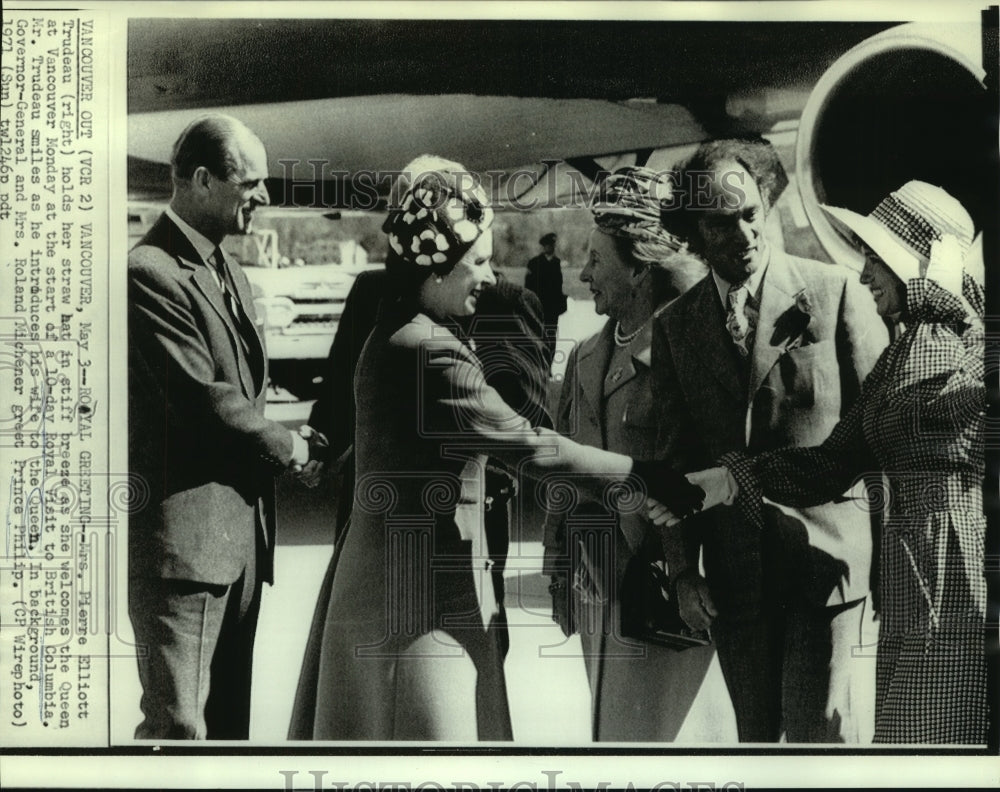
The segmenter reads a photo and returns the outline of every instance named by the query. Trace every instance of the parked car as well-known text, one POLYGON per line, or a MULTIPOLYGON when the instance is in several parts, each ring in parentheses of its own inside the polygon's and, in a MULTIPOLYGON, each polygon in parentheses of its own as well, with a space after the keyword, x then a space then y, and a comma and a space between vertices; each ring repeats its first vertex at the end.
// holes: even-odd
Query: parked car
POLYGON ((369 268, 380 268, 382 264, 369 264, 362 267, 352 267, 336 264, 325 264, 282 268, 274 268, 246 265, 244 270, 252 286, 257 314, 264 324, 272 384, 289 392, 300 399, 315 398, 317 387, 322 380, 324 366, 349 291, 359 271, 369 268))

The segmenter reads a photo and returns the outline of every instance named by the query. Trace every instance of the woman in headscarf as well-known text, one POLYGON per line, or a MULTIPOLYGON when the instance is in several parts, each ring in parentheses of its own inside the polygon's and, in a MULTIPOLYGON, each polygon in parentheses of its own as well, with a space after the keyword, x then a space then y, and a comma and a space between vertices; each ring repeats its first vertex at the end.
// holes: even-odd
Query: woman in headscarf
MULTIPOLYGON (((631 624, 643 621, 645 585, 662 586, 663 608, 669 607, 670 590, 659 533, 642 512, 617 510, 590 500, 570 510, 565 503, 548 514, 545 535, 547 570, 552 576, 553 614, 567 635, 579 631, 591 692, 592 735, 598 741, 673 741, 680 735, 688 742, 736 740, 732 707, 711 644, 679 649, 660 645, 631 624)), ((609 175, 591 206, 595 227, 591 232, 587 264, 579 275, 593 293, 595 312, 609 316, 604 328, 575 347, 567 366, 557 420, 557 430, 581 443, 639 458, 663 458, 666 454, 657 447, 657 410, 652 397, 650 365, 653 315, 707 274, 705 263, 681 250, 681 243, 660 225, 660 201, 670 187, 655 171, 627 166, 609 175)))
POLYGON ((875 743, 983 743, 986 738, 987 711, 984 642, 986 587, 983 568, 985 528, 983 506, 985 409, 983 291, 965 267, 973 241, 973 224, 965 208, 942 188, 913 180, 886 197, 868 217, 835 206, 823 208, 853 233, 867 260, 860 280, 869 287, 881 316, 897 319, 905 329, 883 354, 865 382, 859 400, 820 447, 778 450, 751 459, 729 454, 721 460, 735 477, 735 484, 723 468, 698 476, 718 494, 728 487, 749 514, 760 515, 761 496, 793 506, 813 505, 835 498, 860 476, 881 470, 888 485, 874 506, 887 513, 882 536, 880 575, 881 615, 877 662, 875 743))
POLYGON ((685 510, 696 509, 704 493, 661 464, 634 462, 626 456, 580 446, 547 429, 533 429, 485 383, 481 363, 455 319, 474 314, 482 287, 492 284, 493 213, 482 190, 459 164, 425 157, 424 172, 412 174, 407 189, 383 226, 390 249, 386 264, 394 294, 367 341, 356 369, 356 482, 352 520, 338 560, 322 626, 313 713, 312 739, 351 740, 506 740, 512 737, 503 670, 503 654, 484 526, 484 475, 487 456, 526 472, 566 471, 579 474, 579 484, 600 498, 633 476, 685 510))

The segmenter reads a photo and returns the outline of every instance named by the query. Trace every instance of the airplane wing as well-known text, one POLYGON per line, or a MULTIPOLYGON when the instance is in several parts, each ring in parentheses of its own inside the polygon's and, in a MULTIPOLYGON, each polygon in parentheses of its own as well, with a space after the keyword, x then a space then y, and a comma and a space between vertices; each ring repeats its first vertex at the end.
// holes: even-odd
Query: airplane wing
MULTIPOLYGON (((184 125, 200 110, 223 109, 261 133, 270 155, 271 193, 276 203, 356 208, 372 190, 355 182, 357 174, 397 169, 419 154, 435 153, 461 162, 476 173, 494 172, 495 199, 502 205, 565 192, 568 169, 589 180, 607 158, 646 161, 656 150, 693 144, 722 132, 763 132, 779 121, 798 117, 817 78, 842 52, 892 23, 751 23, 480 20, 199 20, 135 19, 129 23, 129 192, 137 200, 161 200, 167 197, 169 149, 184 125), (323 184, 320 192, 304 183, 323 184)), ((375 187, 382 200, 388 183, 375 187)))

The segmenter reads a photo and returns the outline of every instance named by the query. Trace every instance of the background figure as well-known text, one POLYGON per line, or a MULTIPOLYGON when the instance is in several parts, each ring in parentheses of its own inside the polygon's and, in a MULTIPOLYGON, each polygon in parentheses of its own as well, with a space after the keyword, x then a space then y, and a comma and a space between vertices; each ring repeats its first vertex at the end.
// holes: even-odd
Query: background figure
POLYGON ((545 341, 548 361, 547 365, 551 366, 558 333, 558 319, 567 309, 567 299, 563 291, 563 278, 561 268, 561 259, 554 254, 558 235, 551 232, 544 235, 538 240, 543 252, 528 261, 525 279, 525 287, 536 294, 540 300, 544 316, 545 332, 545 341))
POLYGON ((880 314, 902 320, 906 330, 884 351, 852 409, 819 447, 782 449, 748 461, 735 454, 722 459, 737 472, 741 502, 753 518, 749 531, 759 523, 761 495, 802 508, 834 498, 860 475, 871 469, 884 470, 890 488, 880 500, 888 511, 881 548, 882 613, 877 660, 875 743, 985 743, 987 723, 987 693, 984 637, 986 593, 984 570, 985 518, 983 504, 985 409, 983 291, 962 267, 973 239, 973 223, 964 208, 941 188, 913 180, 888 196, 867 218, 841 208, 823 207, 854 232, 867 256, 861 282, 868 285, 880 314))
MULTIPOLYGON (((647 521, 644 509, 617 514, 602 503, 587 501, 572 510, 549 513, 545 526, 546 569, 552 576, 553 610, 565 633, 579 632, 592 694, 592 727, 594 740, 663 742, 675 740, 701 690, 700 710, 692 714, 686 737, 697 742, 736 740, 732 707, 710 646, 678 650, 623 636, 622 610, 641 608, 641 603, 626 601, 622 582, 626 575, 647 575, 651 564, 665 567, 659 532, 647 521), (706 680, 711 665, 715 672, 706 680)), ((580 343, 571 354, 562 388, 557 430, 579 442, 644 459, 665 458, 657 443, 657 412, 653 399, 650 365, 653 313, 702 278, 708 271, 702 262, 677 250, 681 245, 660 224, 658 199, 649 191, 657 175, 645 169, 624 168, 609 176, 592 208, 597 228, 591 233, 589 259, 579 277, 593 292, 596 312, 610 317, 601 331, 580 343)), ((672 596, 664 576, 665 596, 672 596)))
MULTIPOLYGON (((384 269, 360 272, 348 295, 327 363, 323 393, 314 405, 309 424, 329 437, 332 459, 348 454, 339 469, 341 479, 337 502, 337 523, 334 533, 334 554, 321 588, 305 654, 288 739, 311 739, 313 733, 315 692, 319 671, 319 656, 327 608, 338 558, 348 526, 355 485, 354 433, 356 428, 354 383, 357 361, 385 300, 392 301, 389 275, 384 269)), ((483 288, 474 317, 461 317, 459 321, 475 344, 486 382, 534 426, 552 427, 545 402, 547 375, 544 361, 542 313, 537 298, 530 292, 498 275, 496 284, 483 288)), ((488 466, 485 476, 487 507, 483 520, 492 568, 494 594, 499 608, 496 627, 503 654, 509 642, 506 630, 503 575, 510 538, 510 499, 516 495, 519 483, 497 465, 488 466)), ((404 173, 415 173, 412 164, 404 168, 404 173)))
MULTIPOLYGON (((684 449, 690 459, 716 460, 724 453, 748 449, 752 453, 790 445, 813 445, 821 442, 853 402, 887 340, 887 330, 855 277, 847 269, 790 256, 763 235, 767 216, 788 181, 773 149, 765 142, 724 140, 703 144, 678 170, 679 199, 662 213, 663 224, 683 238, 713 272, 669 306, 654 320, 652 365, 662 450, 684 449), (713 175, 708 194, 698 189, 703 171, 713 175)), ((766 506, 761 530, 751 529, 735 510, 714 509, 681 527, 686 552, 668 560, 683 616, 693 628, 710 625, 735 710, 741 742, 774 742, 784 733, 789 742, 856 742, 867 729, 859 719, 851 647, 858 643, 871 559, 871 524, 867 512, 849 498, 862 496, 861 485, 848 499, 802 510, 766 506), (701 549, 707 582, 697 570, 701 549)))
POLYGON ((136 738, 177 739, 184 738, 247 739, 249 730, 252 655, 262 582, 271 582, 275 534, 273 477, 284 469, 307 464, 311 453, 306 440, 263 416, 268 362, 248 283, 240 267, 219 246, 228 234, 250 234, 255 208, 269 203, 265 185, 267 158, 261 141, 237 120, 212 115, 192 123, 176 142, 172 158, 173 196, 169 207, 129 255, 129 470, 150 488, 149 500, 129 516, 129 611, 136 638, 144 720, 136 730, 136 738))

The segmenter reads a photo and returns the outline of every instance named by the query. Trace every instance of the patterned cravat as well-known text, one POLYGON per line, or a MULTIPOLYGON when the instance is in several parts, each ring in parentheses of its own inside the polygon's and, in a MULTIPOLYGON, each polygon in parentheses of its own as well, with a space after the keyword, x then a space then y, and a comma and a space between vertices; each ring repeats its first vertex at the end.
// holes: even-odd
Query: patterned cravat
POLYGON ((726 319, 726 326, 737 348, 744 359, 748 358, 753 348, 758 312, 749 296, 749 290, 745 283, 731 286, 728 292, 727 299, 728 307, 726 319))

